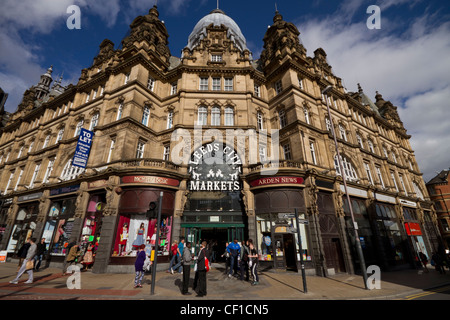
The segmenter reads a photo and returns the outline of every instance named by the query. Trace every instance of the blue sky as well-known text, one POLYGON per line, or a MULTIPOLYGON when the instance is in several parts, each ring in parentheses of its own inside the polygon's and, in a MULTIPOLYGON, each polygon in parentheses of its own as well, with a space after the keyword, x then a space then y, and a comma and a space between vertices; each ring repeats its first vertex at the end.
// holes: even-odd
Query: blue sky
MULTIPOLYGON (((368 96, 374 99, 375 91, 379 91, 386 100, 390 100, 396 105, 406 128, 412 136, 411 143, 421 170, 427 182, 436 172, 450 167, 450 62, 450 7, 448 1, 424 0, 350 0, 344 1, 324 0, 295 0, 255 1, 220 0, 220 8, 238 24, 254 57, 258 58, 263 47, 263 38, 268 25, 272 24, 276 1, 278 9, 286 21, 294 22, 301 33, 300 38, 310 57, 319 46, 324 49, 335 74, 341 78, 349 91, 357 91, 357 82, 361 84, 368 96), (369 30, 365 24, 370 15, 366 12, 369 5, 378 5, 381 10, 381 29, 369 30)), ((139 15, 144 15, 155 4, 155 0, 3 0, 0 15, 0 87, 10 94, 6 106, 7 111, 14 112, 25 90, 38 82, 40 75, 52 64, 54 80, 63 73, 63 84, 77 83, 82 68, 89 67, 97 53, 99 44, 106 38, 112 40, 117 47, 128 32, 130 23, 139 15), (73 3, 81 8, 81 30, 70 30, 66 27, 67 9, 73 3)), ((217 6, 216 0, 158 0, 160 19, 164 21, 169 33, 169 45, 172 55, 180 57, 189 35, 197 22, 217 6)))

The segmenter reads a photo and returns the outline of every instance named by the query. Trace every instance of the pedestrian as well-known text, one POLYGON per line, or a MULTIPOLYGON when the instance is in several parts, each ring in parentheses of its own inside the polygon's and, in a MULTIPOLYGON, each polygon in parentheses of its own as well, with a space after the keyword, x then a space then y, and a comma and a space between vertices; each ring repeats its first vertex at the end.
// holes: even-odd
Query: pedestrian
POLYGON ((173 270, 178 270, 178 272, 182 274, 183 272, 183 255, 185 242, 185 238, 183 237, 180 238, 180 243, 178 244, 177 253, 180 259, 179 259, 178 263, 171 268, 170 272, 173 274, 173 270))
POLYGON ((240 260, 240 280, 243 281, 244 279, 244 272, 245 274, 245 281, 249 281, 249 264, 248 266, 249 260, 249 255, 248 240, 246 243, 245 241, 241 247, 240 260))
POLYGON ((39 271, 40 266, 43 258, 44 253, 46 249, 45 238, 42 238, 40 243, 38 244, 37 245, 36 254, 34 258, 34 262, 35 268, 34 266, 35 271, 39 271))
POLYGON ((228 270, 230 266, 230 254, 227 249, 229 244, 227 241, 225 244, 225 251, 221 256, 223 259, 225 256, 225 265, 226 271, 225 269, 225 274, 228 274, 228 270))
POLYGON ((258 259, 258 255, 255 247, 254 247, 252 239, 248 239, 249 249, 249 263, 251 270, 251 272, 253 279, 252 285, 256 285, 259 284, 259 278, 257 272, 258 259))
POLYGON ((172 267, 177 263, 178 249, 177 241, 175 240, 174 240, 171 247, 171 258, 168 270, 165 272, 174 274, 173 273, 172 267))
POLYGON ((27 240, 18 251, 19 262, 18 266, 19 268, 19 270, 22 265, 25 258, 27 254, 27 252, 30 246, 29 239, 27 239, 27 240))
POLYGON ((437 252, 434 252, 432 256, 432 260, 434 261, 435 269, 437 271, 441 274, 445 274, 445 271, 443 265, 442 260, 440 256, 437 252))
POLYGON ((231 277, 234 270, 234 275, 237 275, 238 259, 240 252, 240 246, 237 242, 237 239, 234 239, 234 242, 230 243, 227 248, 227 250, 230 254, 230 270, 228 275, 230 279, 231 277))
POLYGON ((182 294, 185 295, 189 295, 191 294, 188 290, 190 278, 190 274, 191 264, 192 259, 191 248, 192 246, 190 242, 187 242, 186 245, 183 250, 182 262, 183 264, 183 273, 182 294))
POLYGON ((80 252, 79 245, 80 244, 76 243, 70 248, 68 255, 66 257, 63 269, 63 275, 65 275, 67 270, 69 266, 76 263, 79 256, 80 256, 80 252))
POLYGON ((424 267, 425 272, 428 273, 429 271, 427 267, 428 262, 428 258, 427 257, 423 252, 419 252, 419 257, 424 267))
POLYGON ((33 277, 34 261, 34 257, 36 253, 36 239, 32 237, 29 241, 30 246, 27 251, 27 254, 19 271, 15 279, 9 282, 13 284, 18 284, 18 281, 21 276, 26 272, 28 273, 28 280, 24 283, 29 284, 33 283, 33 277))
POLYGON ((145 273, 144 268, 144 263, 146 259, 145 246, 145 244, 143 244, 139 247, 135 263, 135 273, 134 288, 142 288, 142 284, 141 284, 145 273))
POLYGON ((198 280, 197 285, 197 297, 202 297, 207 295, 206 268, 205 260, 209 255, 206 248, 207 243, 208 242, 204 241, 200 244, 200 250, 197 257, 197 272, 196 270, 198 280))

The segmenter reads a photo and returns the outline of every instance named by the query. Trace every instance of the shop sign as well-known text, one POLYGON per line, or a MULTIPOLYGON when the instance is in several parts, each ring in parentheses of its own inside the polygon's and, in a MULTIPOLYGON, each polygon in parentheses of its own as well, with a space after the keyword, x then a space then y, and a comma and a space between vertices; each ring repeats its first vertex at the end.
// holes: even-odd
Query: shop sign
POLYGON ((56 189, 52 189, 50 192, 50 196, 52 196, 67 193, 73 192, 77 191, 80 187, 80 185, 73 185, 71 186, 63 187, 56 189))
POLYGON ((400 203, 403 205, 409 206, 412 207, 417 207, 416 203, 414 202, 402 199, 400 199, 400 203))
POLYGON ((233 149, 221 143, 213 142, 200 147, 194 152, 189 163, 189 173, 192 175, 188 185, 190 191, 236 191, 241 189, 241 185, 239 181, 239 174, 242 173, 241 167, 242 163, 237 152, 233 149))
POLYGON ((6 262, 7 255, 7 251, 6 250, 4 251, 0 251, 0 263, 2 263, 6 262))
POLYGON ((261 178, 250 182, 251 187, 265 186, 270 185, 286 184, 290 184, 299 185, 304 184, 304 180, 302 177, 298 177, 280 176, 281 177, 276 176, 278 177, 261 178))
POLYGON ((80 133, 76 147, 75 153, 73 158, 72 165, 77 167, 86 168, 89 155, 94 134, 93 132, 82 128, 80 132, 80 133))
POLYGON ((33 200, 41 198, 43 193, 41 192, 37 192, 39 193, 35 193, 18 197, 18 202, 33 200))
POLYGON ((88 183, 88 189, 98 188, 105 187, 107 185, 108 181, 104 179, 100 180, 99 180, 91 182, 88 183))
POLYGON ((422 234, 421 229, 419 223, 405 223, 405 227, 407 235, 412 236, 421 236, 422 234))
POLYGON ((164 177, 152 176, 126 176, 121 179, 122 183, 138 183, 153 184, 157 184, 170 186, 177 187, 179 186, 179 182, 178 180, 164 177))

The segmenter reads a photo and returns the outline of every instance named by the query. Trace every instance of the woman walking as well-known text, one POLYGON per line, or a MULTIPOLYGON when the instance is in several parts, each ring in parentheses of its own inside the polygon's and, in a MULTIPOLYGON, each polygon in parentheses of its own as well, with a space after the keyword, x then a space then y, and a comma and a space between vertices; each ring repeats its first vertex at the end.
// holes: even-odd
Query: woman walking
POLYGON ((257 272, 258 259, 258 255, 255 247, 254 247, 252 239, 249 239, 248 242, 250 252, 248 256, 249 260, 249 265, 251 269, 251 272, 253 279, 252 285, 256 285, 259 284, 259 278, 257 272))
POLYGON ((145 273, 143 269, 144 263, 146 259, 145 246, 145 244, 142 244, 139 248, 139 249, 135 263, 135 275, 134 288, 142 288, 142 284, 141 283, 143 279, 145 273))

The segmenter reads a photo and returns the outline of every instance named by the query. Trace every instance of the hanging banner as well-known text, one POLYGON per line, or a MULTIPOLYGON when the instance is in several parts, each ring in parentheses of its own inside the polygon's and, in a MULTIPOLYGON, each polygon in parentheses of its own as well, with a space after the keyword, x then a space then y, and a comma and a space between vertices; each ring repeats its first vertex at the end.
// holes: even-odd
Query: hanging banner
POLYGON ((82 128, 79 136, 76 148, 74 157, 72 163, 72 165, 77 167, 86 168, 89 155, 94 134, 93 132, 82 128))

